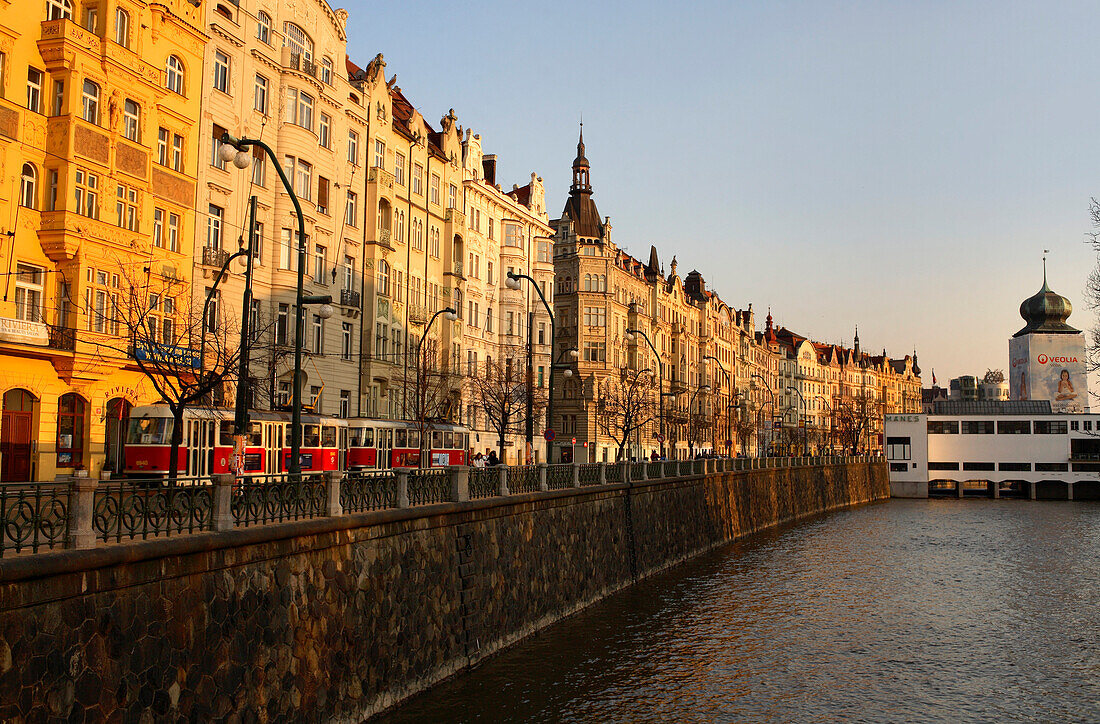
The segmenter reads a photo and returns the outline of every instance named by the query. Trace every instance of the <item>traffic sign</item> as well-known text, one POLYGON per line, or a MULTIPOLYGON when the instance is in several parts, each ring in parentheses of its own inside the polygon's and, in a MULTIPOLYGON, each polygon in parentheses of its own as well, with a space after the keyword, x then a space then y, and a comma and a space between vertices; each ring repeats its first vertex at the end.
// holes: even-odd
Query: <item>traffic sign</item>
POLYGON ((576 443, 576 437, 573 437, 571 440, 571 444, 575 445, 576 443))
POLYGON ((549 442, 552 442, 555 438, 555 431, 551 428, 546 428, 543 433, 544 439, 549 442))
POLYGON ((666 440, 663 434, 658 434, 654 437, 656 437, 657 442, 662 443, 666 440))
POLYGON ((732 447, 733 442, 732 441, 732 440, 727 439, 725 443, 725 444, 727 448, 732 447))

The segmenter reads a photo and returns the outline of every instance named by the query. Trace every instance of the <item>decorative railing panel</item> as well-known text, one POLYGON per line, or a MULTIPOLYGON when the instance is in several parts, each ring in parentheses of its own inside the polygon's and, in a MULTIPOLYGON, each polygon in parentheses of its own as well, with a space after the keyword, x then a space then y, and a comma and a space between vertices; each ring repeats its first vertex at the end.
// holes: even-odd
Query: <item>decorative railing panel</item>
POLYGON ((546 473, 547 487, 551 490, 559 490, 568 488, 573 486, 573 464, 556 464, 547 466, 546 473))
POLYGON ((605 472, 605 479, 607 483, 619 483, 624 482, 624 477, 627 470, 628 462, 622 461, 623 462, 608 463, 605 472))
POLYGON ((538 468, 534 466, 516 466, 508 468, 508 487, 510 493, 526 493, 537 492, 539 489, 538 468))
POLYGON ((296 477, 284 474, 276 476, 250 476, 242 479, 235 485, 232 506, 233 515, 237 526, 241 527, 274 522, 322 517, 326 515, 327 505, 327 485, 320 475, 296 477))
POLYGON ((468 487, 470 499, 480 499, 499 496, 500 490, 500 468, 483 468, 471 467, 469 471, 469 480, 468 487))
POLYGON ((410 470, 408 474, 408 494, 410 505, 421 505, 446 502, 450 500, 450 492, 449 479, 446 470, 410 470))
POLYGON ((580 485, 595 485, 600 484, 600 464, 596 463, 589 463, 585 464, 581 464, 578 472, 580 485))
POLYGON ((42 548, 63 547, 68 537, 69 525, 69 492, 66 484, 46 483, 0 483, 0 558, 8 553, 37 552, 42 548))
POLYGON ((150 538, 211 530, 213 519, 213 487, 209 481, 195 478, 177 479, 172 485, 159 481, 101 481, 95 491, 92 515, 92 526, 96 537, 106 542, 150 538))
POLYGON ((349 513, 384 509, 397 507, 397 494, 396 475, 391 472, 353 472, 346 475, 342 480, 340 486, 340 501, 342 510, 349 513))
POLYGON ((654 462, 649 462, 646 472, 649 479, 659 479, 664 477, 664 465, 662 461, 658 461, 654 462))

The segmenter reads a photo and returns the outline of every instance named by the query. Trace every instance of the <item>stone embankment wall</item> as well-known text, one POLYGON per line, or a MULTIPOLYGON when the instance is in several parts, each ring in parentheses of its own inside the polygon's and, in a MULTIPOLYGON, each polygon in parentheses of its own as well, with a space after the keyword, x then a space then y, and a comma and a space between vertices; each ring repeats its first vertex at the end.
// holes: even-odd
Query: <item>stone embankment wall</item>
POLYGON ((731 540, 787 521, 890 496, 885 463, 860 464, 724 472, 676 480, 615 484, 399 510, 390 510, 94 549, 59 552, 0 560, 0 720, 138 720, 143 713, 156 719, 221 720, 235 713, 245 720, 361 721, 537 630, 643 577, 731 540))

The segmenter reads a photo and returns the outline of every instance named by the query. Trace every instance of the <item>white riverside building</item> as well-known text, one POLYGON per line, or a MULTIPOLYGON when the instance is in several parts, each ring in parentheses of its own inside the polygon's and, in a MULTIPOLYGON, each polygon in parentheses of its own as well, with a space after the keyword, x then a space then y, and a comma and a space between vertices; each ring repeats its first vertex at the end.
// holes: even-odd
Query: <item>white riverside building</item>
POLYGON ((892 497, 924 498, 935 494, 1027 497, 1033 499, 1100 500, 1100 415, 1052 413, 1048 400, 1020 401, 936 402, 932 414, 885 415, 886 458, 890 467, 892 497))

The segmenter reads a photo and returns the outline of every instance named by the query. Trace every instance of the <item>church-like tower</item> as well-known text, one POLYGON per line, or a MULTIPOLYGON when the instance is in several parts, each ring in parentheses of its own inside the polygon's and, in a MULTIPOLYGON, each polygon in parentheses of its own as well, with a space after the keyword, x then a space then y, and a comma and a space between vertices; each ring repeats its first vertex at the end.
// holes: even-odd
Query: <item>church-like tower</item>
POLYGON ((573 224, 573 233, 578 237, 602 242, 606 233, 596 206, 592 198, 593 191, 590 176, 590 165, 585 153, 582 123, 577 148, 577 155, 572 164, 572 182, 568 198, 562 216, 571 220, 573 224))

